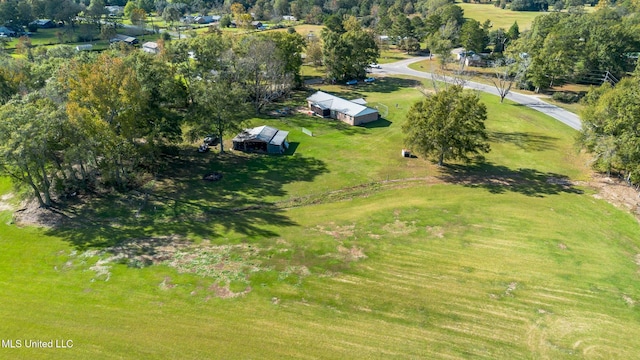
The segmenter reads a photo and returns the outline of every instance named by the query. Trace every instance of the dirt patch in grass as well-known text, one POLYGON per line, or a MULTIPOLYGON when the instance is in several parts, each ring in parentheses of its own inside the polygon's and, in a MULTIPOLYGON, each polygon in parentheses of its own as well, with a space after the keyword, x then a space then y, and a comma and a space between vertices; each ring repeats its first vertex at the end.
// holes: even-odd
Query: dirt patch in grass
POLYGON ((63 212, 55 208, 41 208, 35 199, 23 203, 20 209, 16 210, 13 217, 16 224, 25 226, 32 225, 47 228, 54 228, 61 225, 67 217, 63 212))
POLYGON ((630 212, 640 221, 640 192, 620 179, 598 174, 593 174, 588 182, 579 182, 578 184, 586 185, 597 190, 597 193, 593 195, 595 198, 602 199, 620 208, 625 209, 630 212))
POLYGON ((635 301, 630 297, 627 295, 623 294, 622 297, 625 302, 628 306, 633 306, 635 305, 635 301))
POLYGON ((394 235, 406 235, 415 232, 417 228, 414 221, 410 222, 404 221, 397 219, 392 223, 384 225, 382 229, 387 232, 394 235))
POLYGON ((433 236, 439 238, 443 238, 444 236, 444 230, 439 226, 427 226, 426 229, 427 232, 433 236))
POLYGON ((208 290, 212 291, 216 297, 224 299, 233 298, 246 295, 252 290, 250 286, 247 286, 243 291, 239 292, 233 292, 230 288, 229 284, 224 285, 220 285, 215 283, 210 286, 208 290))
POLYGON ((337 239, 342 239, 354 236, 355 225, 351 225, 337 226, 333 223, 329 223, 328 226, 317 225, 315 229, 320 232, 331 236, 337 239))
POLYGON ((9 194, 5 194, 0 197, 0 211, 10 211, 14 209, 14 207, 8 202, 14 197, 14 193, 7 193, 9 194))
POLYGON ((366 255, 361 247, 353 246, 350 248, 345 247, 341 245, 339 245, 337 249, 340 254, 344 256, 345 260, 350 262, 352 261, 356 261, 367 258, 367 255, 366 255))

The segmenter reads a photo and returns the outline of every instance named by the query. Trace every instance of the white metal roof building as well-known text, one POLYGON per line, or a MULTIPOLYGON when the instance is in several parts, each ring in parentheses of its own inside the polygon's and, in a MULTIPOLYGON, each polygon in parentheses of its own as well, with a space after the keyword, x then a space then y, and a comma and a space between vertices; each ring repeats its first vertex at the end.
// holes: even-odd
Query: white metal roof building
POLYGON ((319 91, 307 98, 308 106, 314 113, 320 116, 334 118, 345 122, 352 125, 358 125, 378 120, 380 117, 378 111, 363 105, 364 99, 356 99, 356 101, 351 101, 320 91, 319 91))

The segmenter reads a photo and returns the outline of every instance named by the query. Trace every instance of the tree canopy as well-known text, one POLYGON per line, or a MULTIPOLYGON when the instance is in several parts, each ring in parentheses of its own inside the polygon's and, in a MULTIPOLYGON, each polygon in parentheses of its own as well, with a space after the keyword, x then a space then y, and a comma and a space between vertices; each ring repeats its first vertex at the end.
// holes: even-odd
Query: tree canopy
POLYGON ((486 117, 486 106, 479 101, 479 96, 475 93, 463 90, 460 86, 454 85, 432 94, 413 104, 408 113, 406 121, 403 125, 402 129, 405 134, 404 144, 416 153, 426 157, 436 159, 438 164, 442 166, 446 160, 459 160, 468 161, 472 160, 471 155, 479 156, 490 151, 487 135, 484 124, 486 117))
POLYGON ((635 75, 622 80, 614 87, 607 83, 597 88, 592 89, 585 98, 586 107, 581 114, 583 125, 579 140, 580 144, 594 155, 593 164, 594 168, 600 171, 609 173, 614 172, 623 174, 627 181, 635 183, 640 183, 640 71, 636 71, 635 75))

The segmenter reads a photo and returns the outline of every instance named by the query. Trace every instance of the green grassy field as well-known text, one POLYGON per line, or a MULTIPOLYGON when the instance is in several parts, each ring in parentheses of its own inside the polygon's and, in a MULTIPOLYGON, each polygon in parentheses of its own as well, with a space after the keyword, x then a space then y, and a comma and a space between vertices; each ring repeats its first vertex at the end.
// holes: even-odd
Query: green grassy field
POLYGON ((507 9, 501 9, 490 4, 463 3, 461 2, 455 4, 459 6, 464 10, 464 17, 467 18, 474 19, 482 23, 487 19, 491 21, 494 30, 500 28, 509 29, 516 20, 521 31, 532 28, 530 27, 535 17, 546 14, 543 12, 514 11, 507 9))
MULTIPOLYGON (((269 124, 290 131, 291 152, 283 156, 197 154, 194 146, 172 161, 168 171, 144 187, 150 198, 133 193, 118 197, 103 196, 89 206, 74 202, 66 211, 83 222, 63 229, 40 229, 13 225, 10 212, 0 212, 0 331, 3 339, 74 341, 71 349, 0 348, 0 357, 31 359, 284 358, 301 359, 400 358, 569 359, 634 358, 640 345, 640 291, 637 286, 640 229, 636 220, 629 214, 593 197, 591 191, 558 180, 587 178, 586 159, 573 149, 574 131, 534 111, 484 95, 488 110, 487 126, 493 146, 485 164, 465 167, 455 164, 439 169, 425 159, 400 157, 402 135, 399 129, 412 102, 420 98, 413 79, 381 78, 369 85, 322 87, 351 98, 364 96, 371 105, 387 105, 386 118, 365 127, 349 127, 337 122, 299 115, 275 119, 252 119, 251 125, 269 124), (112 253, 100 253, 101 248, 123 241, 132 245, 134 255, 172 253, 162 264, 141 268, 124 259, 107 262, 112 253), (223 173, 222 181, 206 184, 199 178, 211 170, 223 173), (197 245, 183 248, 160 241, 170 235, 197 245), (313 131, 313 138, 301 133, 302 126, 313 131)), ((11 191, 7 180, 0 180, 0 193, 11 191)))

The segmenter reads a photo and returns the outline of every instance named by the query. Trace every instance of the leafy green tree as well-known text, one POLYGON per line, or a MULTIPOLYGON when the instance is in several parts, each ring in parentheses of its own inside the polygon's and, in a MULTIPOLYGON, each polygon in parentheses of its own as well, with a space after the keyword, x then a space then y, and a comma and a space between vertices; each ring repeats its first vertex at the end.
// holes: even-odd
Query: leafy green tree
POLYGON ((89 5, 85 11, 85 15, 91 19, 92 21, 98 28, 100 30, 102 25, 101 21, 102 17, 108 14, 105 4, 104 0, 91 0, 89 5))
POLYGON ((520 32, 519 27, 517 21, 514 21, 514 22, 507 32, 507 36, 509 40, 517 40, 520 36, 520 32))
POLYGON ((322 46, 320 42, 317 38, 313 38, 307 42, 306 49, 306 59, 316 68, 322 65, 322 46))
POLYGON ((62 75, 68 98, 66 110, 71 121, 79 124, 80 128, 89 129, 91 142, 87 149, 96 155, 95 163, 103 175, 103 181, 121 189, 127 189, 141 170, 138 166, 144 156, 144 143, 140 141, 148 135, 151 130, 144 114, 149 94, 144 91, 136 76, 134 69, 121 58, 102 53, 94 62, 84 63, 73 63, 67 73, 62 75))
POLYGON ((126 18, 130 18, 134 10, 139 8, 137 2, 132 0, 128 1, 124 8, 123 13, 126 18))
POLYGON ((459 86, 455 85, 428 96, 412 105, 407 115, 406 121, 401 128, 405 134, 404 144, 417 153, 428 158, 435 158, 441 167, 446 160, 456 160, 471 161, 470 154, 479 156, 483 153, 489 152, 490 148, 484 122, 487 118, 485 105, 479 101, 479 95, 469 91, 465 91, 459 86))
POLYGON ((487 45, 488 41, 488 37, 486 31, 482 28, 480 23, 473 19, 468 19, 461 27, 460 31, 459 40, 462 46, 467 50, 471 50, 477 53, 481 53, 487 45))
POLYGON ((248 93, 238 82, 233 79, 237 76, 228 67, 225 72, 216 75, 210 74, 194 84, 194 106, 191 107, 189 121, 193 127, 189 137, 193 139, 212 133, 216 134, 220 140, 220 152, 224 154, 224 138, 241 130, 245 119, 249 116, 249 111, 247 99, 248 93))
POLYGON ((352 78, 363 78, 366 74, 366 69, 370 63, 375 62, 379 56, 379 50, 372 33, 364 30, 359 23, 354 17, 350 17, 343 24, 345 32, 341 33, 327 29, 324 29, 321 36, 323 40, 323 61, 329 78, 340 80, 352 78))
POLYGON ((640 130, 640 78, 637 74, 631 77, 623 79, 614 88, 606 82, 603 86, 591 90, 585 98, 585 109, 580 113, 583 124, 578 143, 594 155, 593 166, 596 170, 606 172, 618 172, 624 175, 627 182, 640 183, 640 130))
POLYGON ((229 14, 225 14, 220 20, 220 27, 224 28, 228 28, 231 24, 232 19, 230 15, 229 14))
POLYGON ((458 29, 456 23, 450 20, 446 25, 441 27, 437 32, 432 34, 427 37, 427 47, 430 51, 431 54, 437 55, 441 68, 445 69, 451 57, 451 52, 457 40, 457 35, 458 29))
POLYGON ((288 93, 293 88, 294 74, 286 70, 286 63, 278 57, 279 50, 275 42, 271 39, 260 36, 250 36, 243 39, 236 46, 235 50, 238 55, 237 63, 239 79, 242 85, 247 92, 257 114, 268 104, 288 93))
POLYGON ((293 75, 295 86, 300 87, 304 84, 301 75, 301 67, 303 62, 302 58, 302 54, 306 45, 304 38, 294 30, 293 32, 269 32, 265 35, 275 43, 277 51, 276 51, 275 56, 283 62, 285 74, 286 73, 293 75))
POLYGON ((53 164, 53 149, 56 143, 62 140, 57 137, 55 125, 62 117, 56 107, 48 99, 33 98, 9 102, 0 108, 0 116, 3 120, 0 123, 0 172, 8 175, 19 184, 27 186, 32 190, 35 197, 41 207, 50 207, 52 203, 51 191, 55 170, 53 164))

